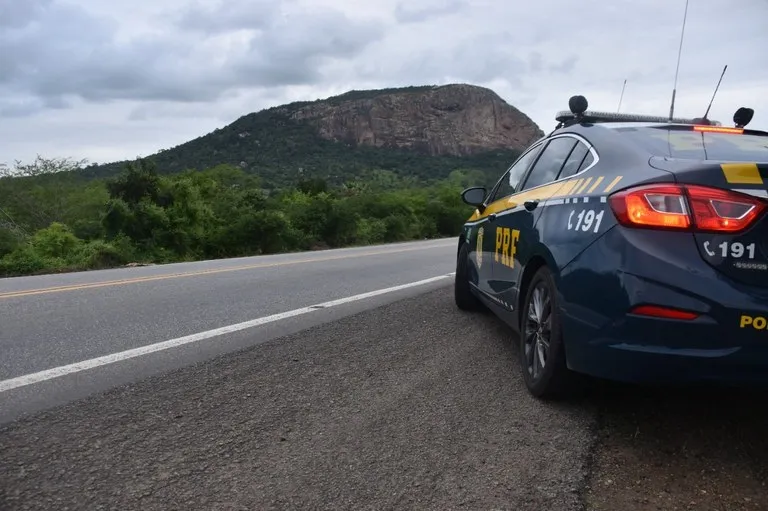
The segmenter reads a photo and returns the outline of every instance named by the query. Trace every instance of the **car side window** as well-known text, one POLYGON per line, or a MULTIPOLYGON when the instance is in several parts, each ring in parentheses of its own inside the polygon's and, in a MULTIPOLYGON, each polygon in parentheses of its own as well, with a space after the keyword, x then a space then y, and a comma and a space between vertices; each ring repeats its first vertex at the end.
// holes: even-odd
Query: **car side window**
POLYGON ((503 176, 489 203, 511 195, 517 192, 521 179, 536 157, 539 153, 543 144, 540 144, 527 152, 514 163, 503 176))
POLYGON ((593 159, 587 145, 579 141, 576 146, 568 157, 558 177, 558 179, 564 179, 576 174, 586 167, 583 162, 586 161, 585 157, 589 156, 590 164, 593 159))
POLYGON ((560 137, 552 140, 544 149, 541 156, 529 174, 522 189, 528 189, 555 181, 562 167, 575 145, 578 141, 571 137, 560 137))
POLYGON ((582 162, 578 170, 580 172, 588 167, 594 162, 594 158, 591 153, 592 152, 588 152, 586 156, 582 162))

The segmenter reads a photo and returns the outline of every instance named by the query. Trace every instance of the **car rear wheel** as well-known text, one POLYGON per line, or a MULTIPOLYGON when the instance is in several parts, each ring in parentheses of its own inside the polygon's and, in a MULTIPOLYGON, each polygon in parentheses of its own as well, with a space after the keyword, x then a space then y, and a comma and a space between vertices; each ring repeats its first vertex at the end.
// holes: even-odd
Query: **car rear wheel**
POLYGON ((469 250, 465 243, 460 249, 457 258, 457 263, 455 275, 454 288, 455 301, 458 308, 462 310, 471 311, 475 311, 480 309, 481 305, 476 296, 472 294, 469 281, 469 250))
POLYGON ((550 270, 546 267, 540 267, 534 275, 528 287, 522 312, 520 335, 520 358, 525 384, 531 394, 538 398, 549 399, 563 397, 573 388, 574 374, 567 368, 562 337, 560 313, 557 302, 556 288, 550 270))

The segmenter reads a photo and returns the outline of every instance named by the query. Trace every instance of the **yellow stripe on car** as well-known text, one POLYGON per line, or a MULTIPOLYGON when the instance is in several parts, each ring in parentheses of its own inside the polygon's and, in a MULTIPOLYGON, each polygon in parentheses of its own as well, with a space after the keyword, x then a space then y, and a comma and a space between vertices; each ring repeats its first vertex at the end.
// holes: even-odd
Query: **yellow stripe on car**
POLYGON ((588 177, 583 184, 579 187, 578 188, 577 194, 581 194, 589 185, 592 179, 591 177, 588 177))
MULTIPOLYGON (((604 176, 569 179, 552 183, 505 197, 493 202, 481 213, 477 209, 467 221, 474 222, 482 219, 491 214, 496 214, 517 207, 522 203, 528 200, 544 200, 585 193, 589 194, 593 193, 604 180, 604 176)), ((606 188, 605 192, 610 191, 623 177, 618 175, 606 188)))
POLYGON ((564 183, 561 189, 551 197, 558 197, 562 196, 569 195, 578 182, 578 180, 569 180, 564 183))
POLYGON ((593 193, 603 180, 605 178, 602 176, 598 176, 595 182, 590 188, 588 191, 589 194, 593 193))
POLYGON ((607 193, 611 191, 621 180, 624 177, 620 175, 621 176, 616 176, 612 182, 604 189, 603 193, 607 193))
POLYGON ((470 222, 479 220, 486 217, 491 214, 496 214, 516 207, 520 204, 528 200, 543 200, 551 197, 561 188, 568 184, 567 182, 556 182, 502 198, 489 204, 485 210, 481 213, 476 209, 474 213, 468 220, 470 222))
POLYGON ((753 184, 762 185, 764 182, 756 163, 724 163, 720 165, 727 182, 731 184, 753 184))
POLYGON ((580 178, 581 179, 578 179, 574 185, 570 190, 568 194, 568 195, 572 195, 575 194, 584 180, 580 178))

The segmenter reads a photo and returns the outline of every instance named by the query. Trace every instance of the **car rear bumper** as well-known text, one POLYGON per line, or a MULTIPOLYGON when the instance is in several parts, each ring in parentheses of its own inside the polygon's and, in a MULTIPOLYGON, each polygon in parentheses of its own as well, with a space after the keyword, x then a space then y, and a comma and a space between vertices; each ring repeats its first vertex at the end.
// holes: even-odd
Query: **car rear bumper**
POLYGON ((628 318, 626 326, 613 328, 599 336, 575 346, 571 343, 566 346, 568 366, 575 371, 606 379, 639 383, 688 383, 702 381, 738 383, 768 383, 768 333, 760 343, 750 339, 740 342, 734 338, 722 338, 713 332, 719 330, 717 326, 704 323, 683 325, 670 325, 681 321, 628 318), (651 330, 656 330, 655 336, 646 333, 651 330))
POLYGON ((735 383, 768 383, 768 289, 745 286, 719 274, 701 259, 692 235, 646 231, 631 231, 615 227, 562 271, 560 284, 564 339, 568 366, 575 371, 602 378, 629 382, 680 383, 704 381, 735 383), (630 313, 634 306, 650 304, 696 312, 699 316, 692 320, 678 320, 639 316, 630 313))

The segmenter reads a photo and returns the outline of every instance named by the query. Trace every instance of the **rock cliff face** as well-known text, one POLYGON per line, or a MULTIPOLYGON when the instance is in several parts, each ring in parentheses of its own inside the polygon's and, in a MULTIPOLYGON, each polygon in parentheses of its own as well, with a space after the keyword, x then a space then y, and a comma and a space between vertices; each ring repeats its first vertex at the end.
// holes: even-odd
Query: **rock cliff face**
POLYGON ((297 105, 288 113, 291 118, 314 125, 322 138, 354 145, 409 149, 431 155, 465 156, 496 149, 523 149, 545 133, 527 116, 487 88, 462 84, 441 86, 417 87, 379 91, 354 91, 325 100, 297 105))

